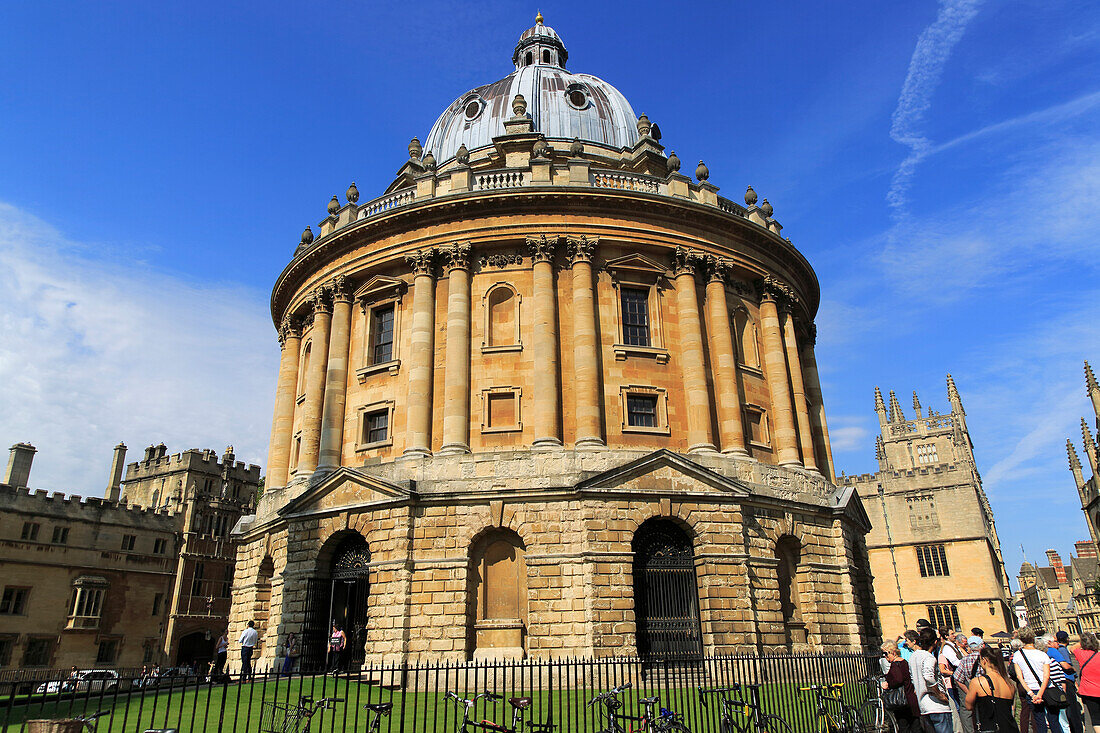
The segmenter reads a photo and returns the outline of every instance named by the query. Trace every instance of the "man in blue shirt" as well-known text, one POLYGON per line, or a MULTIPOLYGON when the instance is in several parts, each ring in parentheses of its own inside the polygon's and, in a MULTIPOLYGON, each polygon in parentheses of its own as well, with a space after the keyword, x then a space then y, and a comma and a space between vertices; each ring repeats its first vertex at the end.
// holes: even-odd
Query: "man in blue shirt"
POLYGON ((912 630, 907 630, 898 640, 899 653, 904 661, 908 662, 912 653, 917 647, 917 641, 918 635, 916 631, 912 630))
POLYGON ((1069 639, 1068 633, 1064 631, 1058 631, 1054 640, 1047 645, 1047 654, 1052 660, 1052 664, 1059 664, 1065 675, 1066 692, 1070 703, 1067 712, 1071 733, 1083 733, 1083 719, 1079 705, 1076 684, 1076 673, 1071 662, 1071 656, 1066 645, 1069 639))

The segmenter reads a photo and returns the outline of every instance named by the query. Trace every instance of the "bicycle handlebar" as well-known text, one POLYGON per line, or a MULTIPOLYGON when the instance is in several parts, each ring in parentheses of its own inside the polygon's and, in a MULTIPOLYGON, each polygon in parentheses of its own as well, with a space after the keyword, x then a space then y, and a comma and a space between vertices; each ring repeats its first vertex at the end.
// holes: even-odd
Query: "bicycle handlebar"
POLYGON ((627 690, 632 688, 632 683, 626 682, 619 686, 608 691, 601 693, 589 701, 586 707, 590 707, 597 702, 601 702, 618 695, 627 690))

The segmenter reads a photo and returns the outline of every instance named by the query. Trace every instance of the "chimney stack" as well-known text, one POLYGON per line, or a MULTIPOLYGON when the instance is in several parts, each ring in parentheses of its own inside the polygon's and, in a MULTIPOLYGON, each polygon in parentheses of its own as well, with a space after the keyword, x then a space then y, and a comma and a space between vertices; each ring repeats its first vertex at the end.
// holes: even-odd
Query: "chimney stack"
POLYGON ((1059 584, 1064 584, 1068 583, 1068 579, 1066 571, 1059 554, 1056 550, 1048 549, 1046 552, 1046 556, 1051 566, 1055 571, 1059 584))
POLYGON ((1085 540, 1075 542, 1075 551, 1078 558, 1097 558, 1098 554, 1096 546, 1092 541, 1085 540))
POLYGON ((121 481, 123 477, 127 447, 124 443, 120 442, 114 449, 109 480, 109 484, 105 493, 105 498, 110 501, 115 502, 119 501, 120 497, 120 489, 121 481))
POLYGON ((36 451, 35 447, 28 443, 17 443, 11 447, 9 459, 3 482, 13 487, 27 487, 33 458, 36 451))

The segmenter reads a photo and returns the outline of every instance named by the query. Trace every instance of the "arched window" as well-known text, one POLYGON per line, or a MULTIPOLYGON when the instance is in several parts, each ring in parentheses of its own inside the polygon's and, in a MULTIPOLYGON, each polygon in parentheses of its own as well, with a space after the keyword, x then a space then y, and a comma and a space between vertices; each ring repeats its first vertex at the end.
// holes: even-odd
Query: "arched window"
POLYGON ((492 658, 520 659, 525 656, 527 613, 527 582, 523 543, 518 535, 508 530, 496 530, 471 546, 469 574, 468 627, 468 643, 474 659, 492 658))
POLYGON ((150 508, 156 509, 159 508, 159 502, 160 494, 159 490, 154 490, 151 499, 151 503, 150 508))
POLYGON ((531 65, 533 62, 533 56, 531 51, 528 51, 525 55, 525 65, 531 65))
POLYGON ((734 321, 736 330, 738 359, 742 365, 753 367, 759 367, 760 363, 756 325, 751 315, 743 308, 738 308, 734 314, 734 321))
POLYGON ((640 526, 632 540, 634 602, 638 655, 644 657, 671 658, 696 658, 702 655, 702 646, 697 585, 694 564, 692 541, 685 531, 668 519, 650 519, 640 526))
POLYGON ((517 350, 521 347, 520 332, 520 296, 512 286, 506 283, 498 283, 490 288, 483 298, 485 314, 485 335, 482 348, 489 350, 517 350))
POLYGON ((549 49, 545 49, 542 53, 542 61, 547 64, 551 63, 551 53, 549 49))
POLYGON ((304 395, 306 387, 306 379, 310 364, 311 356, 311 342, 307 342, 303 350, 299 372, 297 392, 299 396, 304 395))
POLYGON ((801 544, 798 539, 790 535, 784 535, 776 542, 775 553, 777 564, 777 576, 780 607, 788 649, 794 644, 805 644, 807 640, 806 626, 802 619, 801 601, 799 588, 800 578, 801 544))

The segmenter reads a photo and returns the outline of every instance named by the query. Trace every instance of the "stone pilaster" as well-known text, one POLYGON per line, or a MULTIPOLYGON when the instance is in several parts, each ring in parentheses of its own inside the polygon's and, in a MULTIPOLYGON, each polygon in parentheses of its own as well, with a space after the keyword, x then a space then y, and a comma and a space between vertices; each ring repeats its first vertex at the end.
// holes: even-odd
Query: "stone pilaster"
POLYGON ((333 301, 333 311, 330 335, 318 470, 333 471, 342 464, 343 434, 346 416, 345 411, 348 378, 352 299, 346 277, 338 274, 330 284, 333 301))
POLYGON ((576 401, 576 427, 575 444, 578 449, 605 447, 602 426, 602 401, 600 391, 600 376, 596 316, 596 302, 592 262, 598 243, 598 238, 580 236, 568 238, 569 253, 572 266, 573 311, 574 378, 576 401))
POLYGON ((708 260, 708 278, 706 289, 709 340, 711 348, 711 360, 718 418, 720 447, 722 452, 733 455, 747 456, 743 425, 742 402, 738 380, 736 351, 734 345, 725 282, 729 272, 729 261, 711 256, 708 260))
POLYGON ((795 329, 793 310, 788 306, 784 312, 783 323, 784 338, 787 354, 787 360, 789 364, 793 399, 804 468, 811 471, 818 471, 804 385, 803 373, 795 329))
POLYGON ((530 413, 534 434, 533 449, 551 449, 563 447, 559 427, 561 399, 559 387, 558 321, 555 294, 555 281, 553 263, 558 240, 556 235, 527 238, 527 245, 532 257, 533 301, 534 318, 532 338, 533 361, 536 366, 532 374, 533 386, 533 397, 530 413))
POLYGON ((313 326, 310 333, 311 352, 305 387, 305 401, 303 405, 302 439, 301 450, 295 476, 309 476, 316 468, 318 463, 322 417, 332 311, 332 305, 327 288, 323 286, 316 289, 311 297, 313 308, 313 326))
POLYGON ((283 321, 279 330, 279 339, 281 347, 281 353, 267 468, 267 486, 271 488, 285 487, 288 482, 289 460, 291 451, 292 435, 301 341, 301 332, 297 323, 288 316, 283 321))
POLYGON ((696 287, 696 273, 702 259, 697 253, 678 247, 674 256, 674 280, 677 297, 677 307, 680 341, 681 370, 684 383, 687 408, 687 436, 689 453, 706 452, 716 452, 710 433, 711 422, 710 399, 707 383, 702 337, 702 331, 696 287))
POLYGON ((447 327, 445 347, 445 373, 443 417, 443 443, 439 453, 469 453, 470 395, 470 259, 471 247, 468 242, 443 248, 440 253, 443 259, 445 272, 449 279, 447 327))
POLYGON ((405 456, 431 456, 432 402, 432 391, 434 359, 433 348, 435 297, 434 265, 437 252, 433 249, 424 249, 406 257, 406 262, 414 272, 412 324, 408 374, 408 411, 405 456))
POLYGON ((765 363, 765 374, 771 397, 770 423, 772 444, 779 464, 786 466, 800 466, 798 446, 788 380, 784 345, 778 310, 778 299, 786 296, 783 286, 769 277, 763 280, 761 290, 760 316, 762 329, 765 363))
POLYGON ((831 453, 831 449, 815 353, 816 324, 809 324, 807 336, 803 341, 801 352, 806 388, 810 403, 810 416, 819 450, 819 455, 824 463, 822 468, 826 478, 835 483, 835 469, 831 453))

